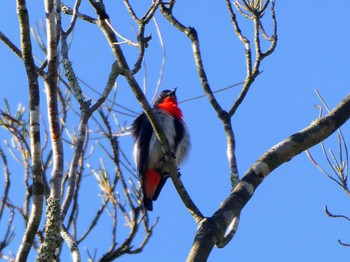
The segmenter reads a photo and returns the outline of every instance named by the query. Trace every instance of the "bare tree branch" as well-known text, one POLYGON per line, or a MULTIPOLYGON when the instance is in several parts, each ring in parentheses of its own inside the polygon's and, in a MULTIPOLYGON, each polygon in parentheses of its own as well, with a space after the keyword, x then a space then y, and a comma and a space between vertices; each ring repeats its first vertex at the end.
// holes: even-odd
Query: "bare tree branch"
POLYGON ((161 145, 163 153, 168 164, 169 164, 171 177, 174 183, 175 187, 189 211, 195 219, 196 221, 200 221, 203 217, 203 216, 190 197, 178 176, 178 171, 175 164, 175 160, 170 151, 169 145, 160 125, 156 120, 153 112, 134 76, 135 70, 131 70, 126 60, 120 45, 113 45, 117 42, 117 38, 105 20, 109 17, 102 5, 92 0, 89 1, 94 7, 99 18, 99 26, 105 35, 117 59, 119 67, 120 74, 125 77, 137 100, 138 100, 146 115, 149 119, 161 145))
POLYGON ((265 177, 281 165, 307 149, 319 143, 328 137, 333 133, 350 118, 350 95, 347 95, 329 114, 322 118, 315 120, 311 125, 289 137, 273 147, 258 159, 249 169, 233 191, 223 202, 218 210, 210 217, 202 221, 197 231, 193 245, 187 260, 188 262, 197 261, 206 261, 212 249, 216 243, 220 243, 226 229, 232 221, 232 219, 238 215, 252 196, 257 187, 261 184, 265 177))
MULTIPOLYGON (((277 42, 277 24, 274 0, 245 0, 225 1, 234 32, 243 45, 245 51, 246 75, 238 97, 232 97, 232 103, 227 109, 220 104, 207 76, 204 57, 197 30, 182 23, 175 14, 175 0, 165 2, 158 0, 150 1, 148 5, 136 6, 131 0, 122 0, 131 20, 134 37, 130 39, 124 35, 125 23, 119 23, 114 19, 110 19, 103 0, 89 0, 97 19, 81 12, 81 0, 71 1, 72 8, 58 1, 45 0, 46 25, 40 31, 37 23, 30 36, 28 11, 25 0, 16 0, 21 35, 21 49, 0 31, 0 40, 23 62, 27 74, 29 90, 29 122, 24 106, 19 106, 15 113, 11 113, 5 99, 5 110, 0 110, 0 124, 11 137, 11 141, 6 138, 7 154, 13 157, 23 171, 23 203, 11 203, 11 178, 6 156, 0 146, 0 155, 4 168, 4 194, 0 204, 0 220, 10 213, 10 219, 0 241, 0 257, 13 262, 12 256, 5 256, 1 251, 8 247, 14 236, 13 220, 15 216, 27 226, 16 260, 26 261, 32 245, 39 254, 36 261, 52 261, 62 259, 63 245, 67 244, 73 261, 81 261, 79 246, 101 226, 103 217, 103 228, 107 219, 111 228, 109 244, 99 250, 100 257, 88 254, 91 261, 111 261, 123 255, 141 253, 148 242, 158 221, 150 222, 147 211, 142 206, 142 190, 137 172, 120 146, 120 138, 128 134, 127 121, 120 123, 119 114, 131 117, 136 115, 117 94, 119 87, 116 81, 118 77, 124 78, 150 121, 160 143, 175 186, 183 202, 199 226, 187 261, 206 261, 213 247, 223 248, 232 240, 238 229, 241 211, 266 176, 279 166, 304 150, 326 138, 349 118, 350 98, 346 97, 342 103, 325 117, 318 119, 308 127, 286 139, 269 150, 255 162, 240 181, 237 162, 235 133, 232 124, 232 118, 249 93, 254 82, 261 72, 262 61, 274 52, 277 42), (157 31, 163 56, 156 92, 160 85, 165 63, 165 50, 161 32, 155 18, 158 9, 169 23, 185 35, 190 41, 198 76, 205 94, 221 122, 227 142, 227 154, 231 192, 212 216, 206 217, 191 199, 178 175, 176 163, 166 138, 154 116, 153 111, 139 84, 141 67, 146 70, 145 54, 152 43, 152 31, 157 31), (93 88, 78 76, 69 57, 72 32, 79 29, 81 22, 101 30, 105 36, 116 60, 113 64, 105 88, 93 88), (101 199, 94 213, 87 214, 80 206, 84 200, 84 180, 96 176, 101 199), (47 97, 48 117, 40 116, 38 75, 43 78, 47 97), (47 58, 41 59, 33 54, 31 40, 35 41, 47 58), (47 199, 46 221, 40 225, 44 193, 47 199), (241 14, 244 21, 251 24, 253 29, 251 33, 245 32, 246 27, 237 22, 241 14), (91 222, 80 232, 82 219, 91 222), (269 20, 270 28, 265 28, 265 19, 269 20), (51 172, 50 184, 45 176, 51 172), (95 156, 102 153, 99 163, 95 156), (43 146, 39 139, 44 136, 43 146), (41 122, 44 132, 40 134, 41 122), (93 114, 98 109, 99 117, 93 114), (91 116, 94 122, 88 125, 91 116), (34 57, 40 65, 36 67, 34 57), (49 119, 48 129, 45 122, 49 119), (150 24, 153 18, 155 25, 150 24), (61 16, 61 12, 69 16, 61 16)), ((339 131, 337 148, 341 154, 321 146, 331 170, 329 175, 310 155, 310 159, 328 176, 350 195, 347 184, 348 170, 348 153, 343 135, 339 131)), ((347 216, 332 214, 325 208, 326 214, 331 217, 349 220, 347 216)), ((144 70, 144 87, 147 78, 144 70)), ((350 245, 339 240, 340 245, 350 245)))
POLYGON ((11 184, 10 177, 10 172, 9 170, 6 156, 3 151, 1 147, 0 148, 0 155, 3 162, 5 179, 5 187, 3 196, 2 201, 0 207, 0 221, 1 221, 3 213, 4 208, 7 201, 9 190, 11 184))
MULTIPOLYGON (((39 103, 40 99, 38 79, 34 62, 30 37, 30 32, 28 12, 25 0, 17 0, 17 12, 20 24, 21 38, 22 58, 24 62, 28 78, 29 92, 30 122, 30 131, 31 151, 33 179, 33 198, 32 209, 24 236, 20 247, 17 254, 16 261, 26 261, 28 255, 38 229, 42 214, 44 189, 43 176, 41 164, 42 158, 41 153, 40 130, 40 118, 39 120, 40 112, 39 103)), ((16 52, 18 56, 20 54, 16 52)))
MULTIPOLYGON (((20 49, 5 35, 0 30, 0 37, 1 41, 3 41, 10 49, 12 51, 20 58, 23 59, 22 57, 22 53, 20 49)), ((22 11, 20 11, 19 14, 20 15, 22 16, 22 11)), ((27 25, 28 27, 30 26, 28 25, 27 25)), ((24 20, 23 23, 25 22, 24 20)))
POLYGON ((61 233, 62 239, 63 237, 65 241, 68 245, 71 253, 72 259, 73 262, 80 262, 81 260, 80 254, 78 246, 76 242, 72 237, 64 226, 63 225, 61 229, 61 233))
MULTIPOLYGON (((260 74, 260 65, 264 58, 268 56, 275 50, 277 43, 277 22, 275 12, 275 2, 271 0, 271 16, 273 23, 273 35, 269 38, 265 39, 270 43, 270 47, 266 52, 262 52, 261 47, 261 41, 260 30, 264 32, 262 36, 266 35, 264 28, 261 21, 262 16, 265 10, 270 2, 270 0, 267 0, 262 10, 260 10, 260 5, 254 3, 254 1, 249 1, 249 3, 253 3, 252 7, 245 1, 243 1, 244 5, 246 6, 249 13, 249 18, 253 20, 254 26, 254 35, 255 55, 255 59, 253 63, 252 58, 252 53, 251 46, 250 42, 248 38, 244 36, 238 24, 236 16, 234 12, 230 1, 226 0, 226 4, 230 14, 232 24, 234 28, 236 34, 241 41, 245 48, 246 57, 247 73, 245 83, 237 99, 228 112, 229 116, 233 116, 239 106, 243 101, 256 77, 260 74)), ((235 1, 235 5, 237 9, 242 8, 242 5, 239 7, 239 2, 235 1)))

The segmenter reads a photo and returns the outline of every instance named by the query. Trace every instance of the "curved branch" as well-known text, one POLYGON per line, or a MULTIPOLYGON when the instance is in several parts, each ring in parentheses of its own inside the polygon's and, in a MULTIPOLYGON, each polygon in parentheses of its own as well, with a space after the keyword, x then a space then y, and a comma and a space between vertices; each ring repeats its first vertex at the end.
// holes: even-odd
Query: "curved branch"
MULTIPOLYGON (((234 12, 230 1, 226 0, 226 4, 231 18, 231 22, 234 28, 236 34, 241 41, 245 48, 246 58, 247 74, 246 78, 245 83, 238 97, 228 112, 228 116, 233 116, 236 111, 245 98, 251 86, 257 77, 260 73, 260 66, 261 62, 275 50, 277 43, 277 22, 275 12, 275 1, 271 1, 271 17, 273 24, 273 34, 271 37, 267 37, 261 21, 262 16, 262 12, 266 9, 270 1, 266 1, 262 11, 257 11, 250 8, 248 11, 251 12, 251 19, 254 23, 254 36, 255 56, 254 65, 252 65, 252 58, 250 42, 242 33, 237 21, 236 16, 234 12), (261 38, 260 31, 263 37, 269 42, 270 42, 270 46, 268 50, 264 52, 261 49, 261 38)), ((234 4, 239 9, 237 6, 238 2, 237 0, 234 4)), ((244 2, 247 7, 248 9, 248 4, 244 2)), ((256 8, 260 8, 257 5, 256 8)))
POLYGON ((79 262, 81 261, 80 252, 78 246, 76 242, 73 238, 69 233, 67 229, 62 225, 61 228, 61 237, 64 239, 68 246, 70 250, 72 259, 73 262, 79 262))
POLYGON ((220 207, 213 216, 203 221, 196 233, 195 239, 187 261, 206 261, 211 251, 215 244, 220 242, 223 237, 225 231, 231 222, 240 212, 253 195, 254 192, 264 179, 267 176, 274 170, 300 153, 324 140, 332 134, 350 118, 350 94, 339 103, 337 107, 324 117, 316 120, 307 127, 299 132, 294 134, 271 148, 254 163, 246 173, 237 186, 223 202, 220 207))
MULTIPOLYGON (((81 0, 76 0, 75 4, 73 9, 71 22, 68 28, 64 33, 65 36, 66 34, 66 36, 70 34, 73 30, 75 26, 78 16, 78 12, 81 2, 81 0)), ((64 8, 62 7, 61 7, 62 9, 64 8)))
POLYGON ((201 53, 197 31, 192 27, 187 27, 180 23, 172 14, 171 9, 167 8, 163 4, 159 7, 164 17, 176 28, 186 35, 191 40, 194 57, 199 77, 203 88, 212 106, 217 113, 220 119, 222 120, 225 114, 225 112, 217 101, 209 84, 209 81, 206 74, 203 63, 201 53))

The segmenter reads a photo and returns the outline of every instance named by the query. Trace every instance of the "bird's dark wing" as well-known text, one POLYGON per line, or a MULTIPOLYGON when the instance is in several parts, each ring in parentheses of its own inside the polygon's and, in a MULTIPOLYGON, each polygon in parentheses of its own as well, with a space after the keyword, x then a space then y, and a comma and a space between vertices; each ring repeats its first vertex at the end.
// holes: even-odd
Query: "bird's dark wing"
POLYGON ((158 197, 161 191, 167 180, 170 176, 168 174, 167 176, 163 176, 160 181, 159 185, 157 186, 156 190, 152 199, 153 201, 157 200, 158 197))
POLYGON ((176 155, 177 146, 179 143, 183 138, 185 133, 185 129, 184 124, 182 121, 175 117, 174 119, 174 123, 176 134, 174 144, 175 145, 174 152, 176 155))
POLYGON ((135 141, 135 148, 136 163, 138 170, 141 175, 146 171, 147 167, 147 162, 149 150, 149 145, 151 138, 153 130, 151 125, 147 117, 143 112, 142 114, 136 118, 131 127, 131 132, 134 137, 135 141))

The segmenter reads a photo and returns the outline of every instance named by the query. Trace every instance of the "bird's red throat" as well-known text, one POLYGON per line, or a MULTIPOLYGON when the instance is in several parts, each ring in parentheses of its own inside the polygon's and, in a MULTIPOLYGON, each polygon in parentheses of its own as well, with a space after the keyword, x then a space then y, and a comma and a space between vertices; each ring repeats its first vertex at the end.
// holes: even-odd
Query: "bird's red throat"
POLYGON ((182 119, 183 115, 181 110, 178 106, 178 104, 175 97, 171 96, 167 97, 166 97, 163 102, 157 105, 158 108, 163 110, 167 112, 173 116, 179 119, 182 119))

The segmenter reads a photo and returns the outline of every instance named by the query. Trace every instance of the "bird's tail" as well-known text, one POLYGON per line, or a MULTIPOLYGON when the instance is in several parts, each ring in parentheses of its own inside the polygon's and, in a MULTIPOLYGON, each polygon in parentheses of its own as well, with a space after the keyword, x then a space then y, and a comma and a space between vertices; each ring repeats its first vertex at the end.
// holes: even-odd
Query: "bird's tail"
POLYGON ((152 202, 154 198, 157 188, 161 180, 161 176, 156 170, 152 169, 148 169, 143 176, 143 189, 144 197, 143 199, 144 205, 146 209, 151 211, 153 210, 153 206, 152 202))

